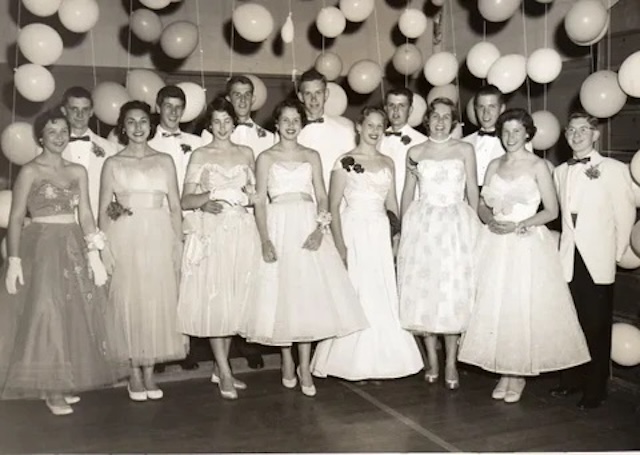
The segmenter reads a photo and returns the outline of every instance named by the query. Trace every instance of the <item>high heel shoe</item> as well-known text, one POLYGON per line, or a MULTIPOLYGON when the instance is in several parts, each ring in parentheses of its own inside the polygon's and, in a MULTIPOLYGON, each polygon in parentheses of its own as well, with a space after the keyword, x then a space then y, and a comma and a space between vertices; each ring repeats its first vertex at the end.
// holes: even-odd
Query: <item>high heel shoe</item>
POLYGON ((298 381, 296 376, 290 379, 286 378, 282 375, 282 384, 285 388, 290 389, 294 389, 297 385, 298 381))
POLYGON ((296 373, 298 377, 300 384, 302 393, 306 396, 310 397, 314 397, 317 393, 317 391, 315 385, 307 386, 303 385, 302 383, 302 379, 301 374, 299 366, 296 370, 296 373))
POLYGON ((147 391, 135 392, 131 390, 130 385, 131 384, 127 384, 127 389, 129 396, 130 400, 138 402, 147 401, 148 397, 147 391))
POLYGON ((460 385, 458 374, 457 370, 455 368, 452 370, 448 370, 450 371, 454 371, 455 375, 451 375, 447 374, 447 370, 449 369, 445 369, 445 387, 450 390, 454 390, 459 389, 460 385), (452 379, 451 376, 455 376, 452 379))
POLYGON ((157 388, 156 389, 146 390, 146 395, 148 399, 153 400, 159 400, 163 398, 163 392, 161 389, 157 388))
POLYGON ((69 405, 75 404, 79 402, 80 402, 81 398, 79 396, 71 395, 67 395, 69 396, 64 396, 64 398, 65 402, 69 405))
MULTIPOLYGON (((243 390, 247 389, 247 384, 240 380, 235 378, 233 378, 233 384, 234 388, 239 390, 243 390)), ((219 376, 214 372, 211 377, 211 382, 215 384, 219 384, 220 380, 219 376)))
POLYGON ((496 400, 504 400, 506 396, 509 384, 509 376, 502 376, 494 389, 492 393, 492 398, 496 400))
POLYGON ((424 379, 427 383, 432 384, 436 383, 438 379, 439 375, 439 374, 437 371, 435 374, 429 371, 427 371, 424 375, 424 379))
POLYGON ((235 388, 232 390, 223 390, 222 387, 222 383, 220 380, 217 384, 219 389, 220 394, 223 399, 231 400, 235 400, 238 399, 238 394, 235 388))
POLYGON ((523 378, 514 378, 509 381, 509 384, 504 400, 505 403, 515 403, 519 401, 521 397, 523 391, 526 385, 526 380, 523 378))
POLYGON ((53 415, 58 416, 68 415, 74 412, 71 406, 67 402, 63 405, 56 404, 52 404, 47 398, 45 402, 47 406, 53 415))

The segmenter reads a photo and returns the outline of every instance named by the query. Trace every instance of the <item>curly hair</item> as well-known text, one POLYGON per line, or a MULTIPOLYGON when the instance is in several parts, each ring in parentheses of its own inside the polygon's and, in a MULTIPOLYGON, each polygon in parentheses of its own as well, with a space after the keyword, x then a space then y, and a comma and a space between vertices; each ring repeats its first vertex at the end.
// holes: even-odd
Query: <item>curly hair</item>
POLYGON ((50 122, 54 123, 60 120, 64 121, 64 122, 70 130, 69 122, 59 106, 58 106, 42 113, 37 116, 34 122, 34 128, 33 128, 35 140, 39 143, 41 141, 45 127, 50 122))
POLYGON ((238 123, 238 118, 232 105, 224 96, 219 95, 211 101, 207 107, 204 117, 206 124, 206 128, 210 129, 214 111, 215 112, 226 112, 231 118, 233 122, 234 126, 238 123))
POLYGON ((525 109, 519 108, 514 108, 504 111, 498 118, 496 124, 496 132, 499 138, 502 136, 503 127, 506 122, 514 120, 522 124, 529 138, 533 138, 537 130, 534 124, 533 118, 531 116, 525 109))
POLYGON ((429 127, 429 118, 434 113, 436 105, 442 105, 447 106, 451 109, 452 123, 452 131, 458 122, 459 117, 458 110, 454 102, 448 98, 444 97, 438 97, 431 101, 428 106, 424 117, 423 122, 425 129, 428 135, 430 134, 429 127))
POLYGON ((273 112, 273 119, 276 124, 285 108, 290 108, 295 109, 300 115, 303 128, 307 123, 307 115, 303 104, 298 100, 294 98, 288 98, 277 104, 273 112))
POLYGON ((121 107, 119 115, 115 129, 117 133, 117 137, 119 142, 124 145, 128 145, 129 139, 125 131, 124 124, 126 116, 131 110, 141 110, 148 116, 150 123, 150 130, 149 139, 151 139, 155 134, 158 125, 153 121, 150 105, 145 102, 134 100, 126 103, 121 107))

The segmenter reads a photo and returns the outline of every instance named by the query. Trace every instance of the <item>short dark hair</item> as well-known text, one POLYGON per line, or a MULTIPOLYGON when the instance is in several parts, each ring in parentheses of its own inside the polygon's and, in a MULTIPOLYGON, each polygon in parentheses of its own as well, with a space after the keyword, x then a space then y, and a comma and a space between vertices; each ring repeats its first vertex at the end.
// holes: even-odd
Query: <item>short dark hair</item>
POLYGON ((374 106, 366 106, 362 108, 356 122, 356 124, 362 125, 367 116, 373 113, 379 114, 383 117, 385 128, 388 122, 388 117, 386 113, 382 108, 374 106))
POLYGON ((303 128, 307 123, 307 115, 304 106, 300 101, 293 97, 289 97, 277 104, 274 110, 273 115, 273 119, 275 123, 277 123, 284 109, 288 108, 292 108, 296 110, 300 115, 302 122, 303 128))
POLYGON ((156 105, 160 107, 166 98, 177 98, 181 100, 186 107, 186 97, 184 91, 180 87, 173 85, 168 85, 159 90, 156 99, 156 105))
POLYGON ((150 130, 149 139, 153 138, 157 128, 157 124, 153 120, 151 109, 148 103, 142 101, 135 100, 125 103, 120 109, 120 111, 116 126, 117 137, 119 142, 124 145, 128 145, 129 139, 124 129, 124 123, 127 113, 132 110, 141 110, 146 113, 149 118, 150 124, 150 130))
POLYGON ((587 121, 592 128, 597 129, 599 123, 598 118, 589 114, 584 111, 574 111, 569 115, 567 123, 569 123, 573 120, 583 118, 587 121))
POLYGON ((89 100, 92 106, 93 104, 92 95, 86 88, 79 86, 74 86, 67 89, 64 93, 62 97, 62 105, 66 105, 70 98, 85 98, 89 100))
POLYGON ((219 95, 215 98, 208 104, 205 115, 206 128, 209 129, 210 127, 214 111, 215 112, 226 112, 230 116, 232 120, 234 125, 237 125, 238 119, 234 109, 232 105, 224 96, 219 95))
POLYGON ((496 96, 500 105, 504 105, 505 103, 504 95, 499 88, 494 85, 489 84, 482 87, 475 93, 474 98, 474 107, 477 103, 477 101, 480 96, 496 96))
POLYGON ((37 116, 34 122, 34 137, 38 143, 42 139, 43 133, 47 123, 52 122, 59 120, 63 120, 66 124, 69 129, 70 127, 69 122, 59 106, 57 106, 42 113, 37 116))
POLYGON ((496 122, 496 132, 499 138, 502 136, 502 130, 505 123, 509 121, 519 121, 524 127, 529 139, 533 138, 537 130, 532 117, 526 109, 518 108, 511 108, 500 114, 496 122))
POLYGON ((314 68, 311 68, 303 73, 300 77, 298 84, 297 90, 299 91, 303 83, 308 82, 315 81, 319 81, 323 83, 326 88, 327 84, 327 80, 326 77, 314 68))
POLYGON ((244 75, 235 75, 230 78, 226 83, 225 88, 225 93, 228 95, 231 91, 232 87, 236 84, 243 84, 251 86, 251 91, 254 92, 255 88, 253 81, 248 77, 244 75))
POLYGON ((428 104, 427 108, 423 122, 425 128, 428 134, 430 134, 428 120, 435 109, 435 106, 440 105, 444 105, 450 107, 452 116, 452 131, 459 120, 459 115, 457 107, 455 103, 450 99, 446 97, 438 97, 433 100, 428 104))
POLYGON ((386 103, 390 95, 399 96, 405 96, 408 100, 410 108, 412 106, 413 98, 413 92, 409 89, 405 87, 395 87, 388 91, 385 96, 385 103, 386 103))

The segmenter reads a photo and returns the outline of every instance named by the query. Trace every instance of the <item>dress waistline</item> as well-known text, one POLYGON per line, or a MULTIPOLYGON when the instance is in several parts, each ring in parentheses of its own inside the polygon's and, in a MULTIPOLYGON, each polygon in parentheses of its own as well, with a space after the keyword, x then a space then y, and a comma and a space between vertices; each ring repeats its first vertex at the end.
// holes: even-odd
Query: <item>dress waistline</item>
POLYGON ((31 220, 33 223, 56 224, 76 224, 76 218, 74 214, 58 214, 60 215, 37 216, 32 218, 31 220))
POLYGON ((271 197, 271 203, 276 203, 291 202, 302 201, 313 202, 313 198, 308 193, 298 192, 294 192, 290 193, 285 193, 274 196, 271 197))
POLYGON ((162 207, 165 199, 165 193, 158 191, 151 191, 149 192, 116 193, 116 196, 119 203, 128 208, 149 208, 153 209, 162 207))

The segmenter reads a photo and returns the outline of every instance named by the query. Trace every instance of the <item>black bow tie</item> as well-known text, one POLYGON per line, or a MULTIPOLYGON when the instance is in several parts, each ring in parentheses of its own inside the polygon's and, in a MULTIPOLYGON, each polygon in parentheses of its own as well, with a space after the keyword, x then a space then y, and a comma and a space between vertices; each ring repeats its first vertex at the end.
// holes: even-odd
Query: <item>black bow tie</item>
POLYGON ((584 164, 590 162, 590 157, 586 157, 581 159, 577 159, 572 157, 567 160, 567 164, 570 165, 574 165, 579 163, 583 163, 584 164))
POLYGON ((238 122, 236 126, 236 127, 240 126, 244 126, 250 128, 251 128, 255 125, 251 122, 238 122))
POLYGON ((321 117, 320 118, 312 120, 308 120, 307 123, 307 124, 320 123, 324 123, 324 119, 325 118, 321 117))
POLYGON ((401 132, 387 131, 385 131, 384 134, 386 136, 396 136, 400 137, 402 134, 401 132))
POLYGON ((478 130, 477 134, 479 135, 477 136, 483 136, 496 137, 496 132, 495 130, 491 131, 478 130))
POLYGON ((172 133, 166 132, 162 132, 162 137, 179 137, 181 136, 181 132, 172 133))
POLYGON ((91 141, 91 139, 89 135, 83 135, 85 136, 71 137, 69 138, 69 142, 82 141, 87 142, 91 141))

